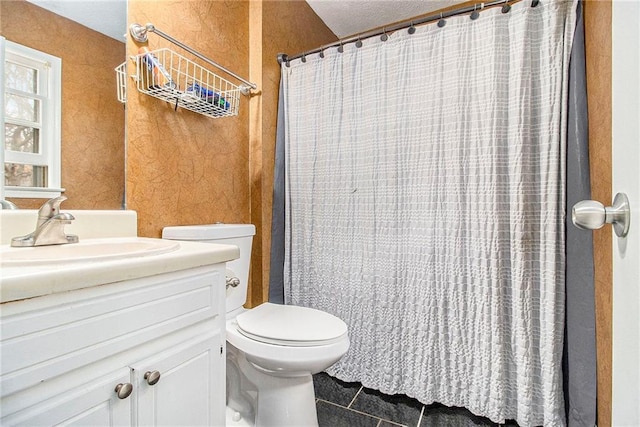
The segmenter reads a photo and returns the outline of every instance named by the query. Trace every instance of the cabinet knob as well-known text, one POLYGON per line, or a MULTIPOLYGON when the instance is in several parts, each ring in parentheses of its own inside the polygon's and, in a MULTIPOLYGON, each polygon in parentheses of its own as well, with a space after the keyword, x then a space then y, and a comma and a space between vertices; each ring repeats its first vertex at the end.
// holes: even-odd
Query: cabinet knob
POLYGON ((144 375, 144 379, 146 380, 148 384, 152 386, 156 384, 160 379, 161 375, 159 371, 147 371, 144 375))
POLYGON ((120 383, 115 387, 115 391, 119 399, 125 399, 131 395, 133 389, 133 385, 130 383, 120 383))

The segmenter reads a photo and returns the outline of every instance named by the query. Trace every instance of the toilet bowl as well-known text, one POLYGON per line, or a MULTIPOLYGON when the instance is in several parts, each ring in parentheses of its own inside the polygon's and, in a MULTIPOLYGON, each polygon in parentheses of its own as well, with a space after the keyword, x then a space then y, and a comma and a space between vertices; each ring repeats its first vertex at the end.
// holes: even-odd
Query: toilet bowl
POLYGON ((255 233, 254 225, 234 224, 214 224, 208 225, 166 227, 163 231, 163 238, 175 240, 186 240, 237 245, 240 250, 240 258, 227 263, 227 276, 238 280, 228 280, 226 304, 227 372, 227 426, 318 426, 312 375, 324 370, 339 360, 348 351, 349 343, 346 324, 337 317, 325 312, 305 307, 265 303, 251 309, 245 309, 252 238, 255 233))

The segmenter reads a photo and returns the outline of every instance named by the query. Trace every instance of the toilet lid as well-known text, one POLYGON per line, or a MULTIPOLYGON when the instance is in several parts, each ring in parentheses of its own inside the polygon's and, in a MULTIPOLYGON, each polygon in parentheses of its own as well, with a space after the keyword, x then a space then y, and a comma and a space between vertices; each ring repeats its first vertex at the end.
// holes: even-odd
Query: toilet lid
POLYGON ((340 341, 347 333, 347 325, 340 319, 328 313, 318 310, 305 307, 264 303, 237 316, 236 320, 239 332, 250 338, 262 342, 273 344, 291 346, 310 346, 325 345, 340 341))

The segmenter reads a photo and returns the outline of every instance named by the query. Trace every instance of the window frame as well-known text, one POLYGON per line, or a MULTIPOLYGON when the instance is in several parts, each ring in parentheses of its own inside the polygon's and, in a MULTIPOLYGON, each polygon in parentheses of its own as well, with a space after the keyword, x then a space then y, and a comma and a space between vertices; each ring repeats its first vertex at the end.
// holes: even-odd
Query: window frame
POLYGON ((7 197, 14 198, 50 198, 60 196, 64 190, 61 186, 61 112, 62 84, 61 80, 62 60, 54 56, 10 41, 0 36, 0 53, 1 65, 0 82, 2 86, 2 108, 0 114, 4 128, 0 133, 2 148, 0 155, 2 162, 0 190, 2 199, 7 197), (40 102, 39 127, 39 137, 40 153, 25 153, 6 150, 5 132, 4 127, 8 124, 22 125, 34 127, 31 122, 5 117, 5 98, 7 94, 12 94, 36 99, 40 102), (47 167, 47 187, 5 186, 4 162, 10 162, 47 167), (39 89, 37 94, 26 93, 19 90, 6 88, 5 83, 5 66, 7 61, 13 62, 22 66, 38 70, 38 80, 39 89))

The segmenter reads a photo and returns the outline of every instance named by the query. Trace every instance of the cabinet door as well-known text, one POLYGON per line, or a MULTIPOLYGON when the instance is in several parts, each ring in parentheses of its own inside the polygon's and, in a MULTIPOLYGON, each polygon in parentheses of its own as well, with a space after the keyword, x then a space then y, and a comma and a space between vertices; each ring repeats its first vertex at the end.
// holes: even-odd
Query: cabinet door
POLYGON ((135 420, 136 424, 142 426, 223 426, 225 422, 225 360, 222 337, 219 331, 207 336, 185 342, 153 357, 132 366, 133 383, 136 391, 135 420))
MULTIPOLYGON (((120 399, 115 391, 117 385, 129 383, 130 377, 130 371, 125 367, 113 373, 88 382, 84 385, 70 390, 60 390, 56 397, 49 399, 11 415, 1 420, 3 426, 21 425, 26 426, 89 426, 93 427, 112 426, 130 426, 132 422, 132 396, 120 399)), ((47 387, 43 383, 42 387, 47 387)), ((37 389, 32 392, 37 393, 37 389)))

